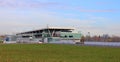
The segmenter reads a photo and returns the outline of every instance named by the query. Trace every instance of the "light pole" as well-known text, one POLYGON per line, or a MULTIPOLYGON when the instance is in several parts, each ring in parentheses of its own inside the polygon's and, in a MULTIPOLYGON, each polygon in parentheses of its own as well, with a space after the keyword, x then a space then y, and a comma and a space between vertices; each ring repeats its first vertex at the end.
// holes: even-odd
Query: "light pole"
POLYGON ((88 41, 90 41, 90 32, 88 32, 88 41))

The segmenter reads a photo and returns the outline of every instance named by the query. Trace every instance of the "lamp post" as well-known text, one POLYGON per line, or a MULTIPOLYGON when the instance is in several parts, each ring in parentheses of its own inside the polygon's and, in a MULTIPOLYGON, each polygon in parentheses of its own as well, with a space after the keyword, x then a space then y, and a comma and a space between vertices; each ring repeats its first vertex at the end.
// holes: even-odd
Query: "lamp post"
POLYGON ((90 41, 90 32, 88 32, 87 40, 90 41))

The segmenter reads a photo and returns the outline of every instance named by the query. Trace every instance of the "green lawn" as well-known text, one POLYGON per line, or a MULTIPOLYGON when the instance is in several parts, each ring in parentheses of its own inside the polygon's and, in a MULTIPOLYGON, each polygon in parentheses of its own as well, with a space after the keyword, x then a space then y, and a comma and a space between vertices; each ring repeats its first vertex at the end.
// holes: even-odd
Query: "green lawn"
POLYGON ((118 47, 105 47, 95 46, 97 47, 93 46, 84 46, 70 45, 54 44, 0 44, 0 62, 120 62, 120 48, 118 47))

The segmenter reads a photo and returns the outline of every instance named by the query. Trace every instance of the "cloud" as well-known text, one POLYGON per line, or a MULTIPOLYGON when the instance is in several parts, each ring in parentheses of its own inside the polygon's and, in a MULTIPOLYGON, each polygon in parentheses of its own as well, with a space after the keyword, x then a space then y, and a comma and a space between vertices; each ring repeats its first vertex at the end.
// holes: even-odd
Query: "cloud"
MULTIPOLYGON (((45 28, 48 23, 50 26, 64 26, 68 27, 75 26, 81 26, 79 25, 84 26, 84 25, 88 26, 93 23, 95 22, 91 20, 92 21, 88 20, 82 20, 74 18, 64 18, 64 16, 59 16, 59 14, 55 12, 39 11, 22 12, 19 13, 6 11, 0 10, 1 14, 0 15, 0 27, 1 29, 0 34, 10 33, 17 32, 32 30, 33 28, 35 29, 39 29, 44 26, 45 28)), ((70 17, 72 15, 71 13, 70 17)))
POLYGON ((80 9, 80 12, 117 12, 117 10, 110 9, 108 10, 90 10, 84 9, 80 9))
MULTIPOLYGON (((97 25, 95 27, 95 23, 100 23, 98 22, 103 21, 99 24, 106 23, 104 24, 108 24, 105 22, 103 22, 107 20, 103 17, 94 16, 88 15, 89 16, 84 15, 85 16, 85 19, 75 18, 73 16, 77 17, 76 14, 68 13, 70 14, 63 13, 66 15, 61 15, 60 16, 58 12, 42 11, 38 10, 40 11, 34 11, 30 10, 30 12, 21 12, 23 11, 19 12, 20 11, 15 12, 13 12, 17 10, 10 11, 6 10, 7 11, 3 10, 0 10, 0 28, 1 28, 0 32, 1 34, 10 33, 14 33, 24 31, 32 30, 36 29, 40 29, 42 27, 46 27, 47 23, 48 24, 51 26, 63 26, 63 27, 65 26, 70 27, 68 26, 72 27, 70 26, 78 27, 78 31, 79 30, 87 34, 87 32, 91 32, 91 34, 98 34, 96 35, 102 34, 106 34, 106 33, 110 34, 120 34, 120 33, 119 33, 120 29, 118 26, 120 26, 120 25, 114 26, 116 25, 112 25, 113 27, 111 28, 110 23, 107 27, 102 25, 102 27, 97 25), (64 16, 72 16, 70 17, 64 18, 66 17, 64 16), (118 27, 119 28, 114 28, 114 27, 118 27)), ((83 12, 115 12, 118 10, 111 10, 113 9, 107 10, 94 10, 84 9, 76 7, 72 7, 65 5, 66 6, 59 4, 61 3, 53 2, 30 2, 32 1, 27 2, 23 0, 0 0, 0 7, 15 8, 40 8, 44 7, 49 8, 47 7, 52 8, 54 8, 64 10, 71 10, 83 12)), ((83 15, 77 14, 78 15, 79 15, 79 17, 83 16, 83 15)))
MULTIPOLYGON (((82 9, 85 7, 80 7, 82 6, 78 7, 74 6, 76 7, 72 7, 69 5, 57 2, 42 2, 38 1, 34 0, 36 1, 31 0, 27 1, 28 0, 0 0, 0 7, 3 8, 1 7, 5 8, 3 7, 8 8, 35 8, 40 9, 49 8, 53 9, 54 7, 54 9, 65 10, 71 10, 83 12, 116 12, 119 10, 111 9, 107 9, 103 10, 103 9, 98 10, 92 9, 82 9)), ((100 2, 99 1, 99 3, 100 3, 100 2)))
MULTIPOLYGON (((120 36, 120 31, 119 33, 120 29, 119 27, 115 28, 117 26, 112 26, 112 28, 111 28, 110 24, 109 27, 103 27, 89 26, 80 26, 79 28, 85 36, 86 35, 87 35, 89 31, 91 35, 91 36, 98 35, 109 34, 110 36, 115 35, 120 36)), ((120 25, 119 24, 119 26, 120 26, 120 25)))
POLYGON ((43 27, 46 27, 47 24, 49 24, 49 26, 55 26, 70 27, 74 26, 74 27, 78 29, 76 30, 82 31, 86 36, 87 32, 90 32, 92 36, 93 35, 96 34, 97 35, 109 33, 107 34, 119 34, 118 30, 119 31, 120 31, 119 27, 117 28, 113 28, 119 26, 120 26, 118 23, 118 25, 108 24, 106 23, 109 22, 106 18, 97 16, 89 15, 84 15, 86 19, 72 18, 73 17, 67 18, 63 17, 66 16, 70 16, 72 15, 73 16, 77 14, 72 14, 74 15, 70 14, 70 15, 59 16, 59 13, 55 12, 43 11, 37 11, 35 12, 31 11, 27 13, 24 12, 16 13, 13 12, 13 13, 5 11, 0 10, 1 14, 0 15, 0 25, 1 31, 0 29, 0 34, 6 34, 22 32, 36 29, 39 29, 43 27), (94 24, 98 23, 102 24, 101 26, 100 26, 94 24), (104 25, 102 23, 106 24, 108 25, 104 25), (112 29, 111 27, 112 25, 112 29))
POLYGON ((59 6, 60 3, 56 2, 43 2, 28 0, 30 1, 22 0, 0 0, 0 7, 14 8, 38 8, 43 7, 41 8, 46 7, 50 7, 59 6))
POLYGON ((64 18, 64 16, 59 16, 58 13, 53 12, 41 11, 39 12, 30 12, 29 15, 25 15, 24 13, 19 14, 21 15, 14 13, 16 14, 12 14, 12 15, 8 12, 9 13, 4 12, 0 17, 1 21, 0 22, 1 22, 0 25, 1 31, 0 29, 0 34, 7 34, 16 33, 32 30, 39 29, 43 27, 46 27, 47 24, 49 24, 49 26, 56 26, 69 27, 74 26, 74 27, 78 29, 76 30, 82 31, 82 33, 86 35, 89 31, 91 34, 92 35, 96 35, 109 34, 113 35, 111 34, 119 35, 120 33, 119 34, 120 28, 118 27, 117 29, 117 26, 120 26, 119 24, 115 25, 108 24, 105 26, 94 26, 95 23, 99 23, 99 21, 103 21, 99 24, 104 23, 109 22, 109 21, 102 17, 95 16, 89 15, 85 17, 87 18, 83 20, 75 18, 64 18))

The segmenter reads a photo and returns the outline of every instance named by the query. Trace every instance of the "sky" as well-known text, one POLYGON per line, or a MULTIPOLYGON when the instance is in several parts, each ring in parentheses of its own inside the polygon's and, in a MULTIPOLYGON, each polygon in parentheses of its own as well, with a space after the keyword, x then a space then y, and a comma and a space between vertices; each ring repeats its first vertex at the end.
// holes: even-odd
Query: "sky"
POLYGON ((0 35, 9 34, 13 34, 17 33, 31 30, 38 29, 45 27, 48 25, 54 27, 52 26, 65 27, 75 27, 77 31, 81 31, 82 33, 86 35, 87 35, 89 31, 91 35, 101 35, 105 34, 114 35, 120 36, 120 4, 120 0, 0 0, 0 35))

